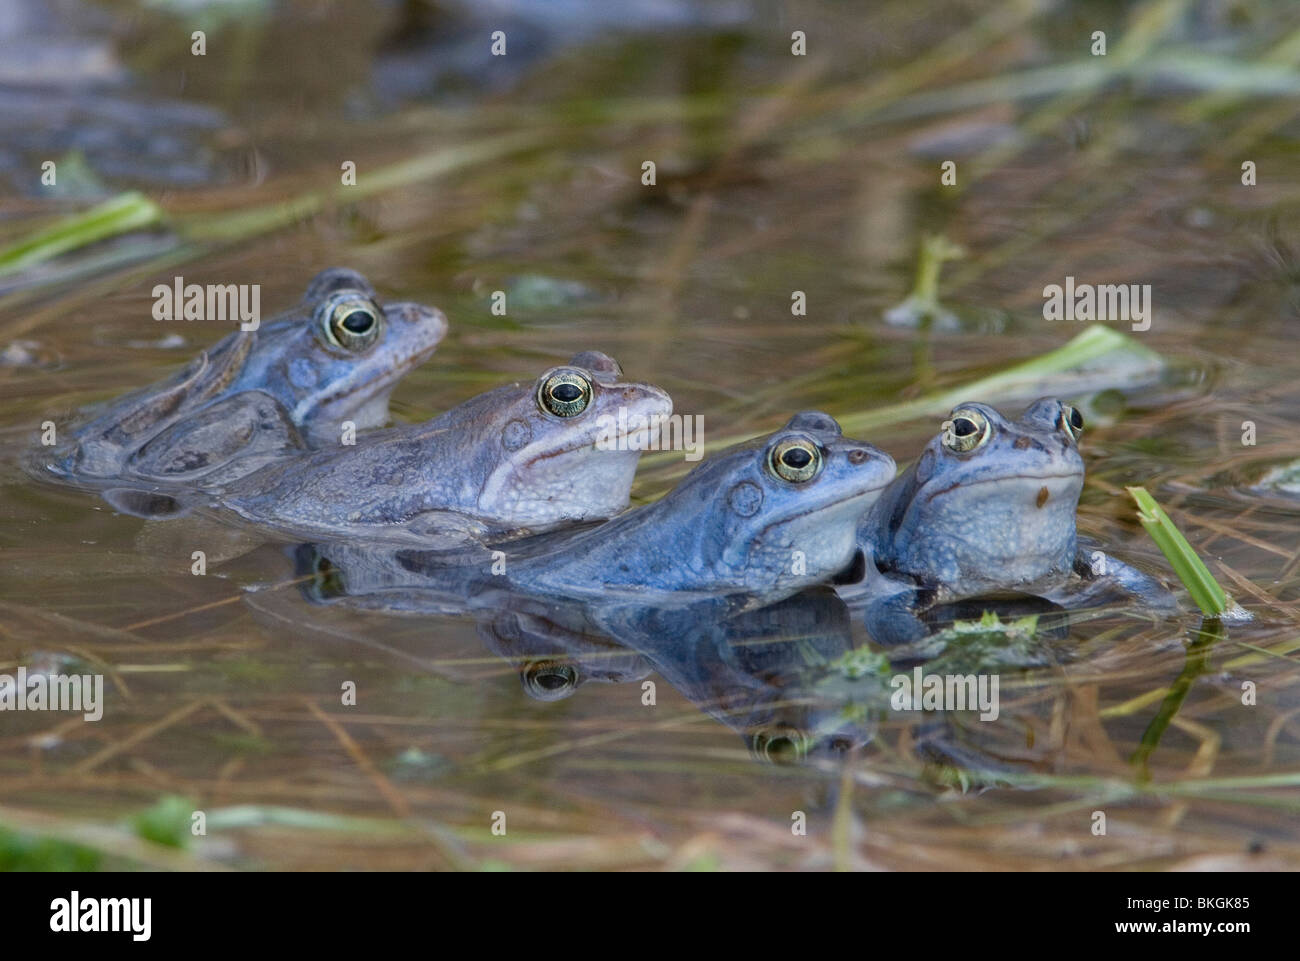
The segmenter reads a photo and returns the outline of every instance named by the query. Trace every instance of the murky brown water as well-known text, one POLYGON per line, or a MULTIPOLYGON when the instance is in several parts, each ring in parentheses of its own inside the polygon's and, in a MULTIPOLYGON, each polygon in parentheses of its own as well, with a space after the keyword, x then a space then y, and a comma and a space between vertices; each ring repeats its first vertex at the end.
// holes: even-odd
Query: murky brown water
MULTIPOLYGON (((117 829, 101 863, 277 868, 549 867, 1256 868, 1300 866, 1299 500, 1250 491, 1266 465, 1298 459, 1297 401, 1297 84, 1292 73, 1300 10, 1246 3, 1235 18, 1208 3, 1081 4, 1047 18, 1014 4, 873 5, 869 15, 834 4, 755 5, 748 25, 713 7, 701 26, 615 34, 553 28, 498 66, 473 42, 439 48, 416 28, 354 11, 323 19, 292 10, 211 28, 206 58, 186 54, 191 24, 143 9, 108 33, 89 13, 66 29, 100 41, 138 81, 117 107, 131 117, 166 97, 220 116, 216 129, 180 127, 181 155, 202 157, 200 185, 163 184, 159 147, 137 166, 111 143, 85 152, 108 190, 141 188, 167 211, 168 225, 3 281, 0 348, 22 340, 35 362, 0 367, 0 428, 6 450, 0 498, 0 674, 20 665, 80 665, 108 676, 103 721, 34 714, 0 716, 0 828, 77 841, 88 824, 117 829), (1122 488, 1141 483, 1159 498, 1254 622, 1206 640, 1193 616, 1154 622, 1134 612, 1104 612, 1004 668, 1001 718, 958 725, 946 765, 918 748, 934 731, 906 716, 853 712, 856 690, 825 665, 849 649, 872 649, 861 624, 799 620, 756 631, 762 643, 804 645, 821 653, 775 672, 705 623, 632 653, 595 640, 590 660, 622 683, 582 683, 570 698, 548 702, 525 695, 508 633, 490 644, 470 617, 405 617, 306 602, 290 550, 204 520, 141 522, 86 494, 33 484, 15 464, 43 420, 156 379, 225 333, 221 324, 153 322, 149 293, 156 282, 261 283, 264 308, 292 305, 310 275, 332 263, 361 269, 384 295, 440 305, 453 322, 448 340, 394 395, 398 420, 421 420, 487 387, 595 347, 620 359, 629 376, 664 386, 712 439, 770 431, 796 410, 818 406, 842 418, 977 379, 1061 345, 1086 325, 1042 320, 1043 287, 1070 276, 1096 283, 1152 284, 1155 322, 1134 338, 1175 365, 1169 381, 1093 402, 1112 413, 1084 435, 1088 472, 1079 525, 1125 559, 1167 570, 1122 488), (941 232, 968 252, 944 268, 939 291, 958 323, 926 334, 882 320, 910 289, 922 235, 941 232), (782 765, 755 758, 753 731, 844 710, 862 724, 849 750, 782 765), (208 814, 208 834, 178 854, 137 841, 123 820, 171 795, 208 814), (335 190, 342 161, 357 162, 357 194, 335 190), (427 87, 428 60, 466 65, 427 87), (1108 30, 1107 58, 1087 55, 1092 30, 1108 30), (509 291, 509 317, 492 317, 488 296, 509 291), (789 34, 807 31, 809 56, 791 57, 789 34), (939 185, 941 161, 957 162, 957 187, 939 185), (791 291, 807 292, 808 316, 790 315, 791 291), (208 575, 191 575, 191 551, 207 551, 208 575), (642 161, 658 163, 657 186, 640 184, 642 161), (357 706, 339 705, 342 682, 356 682, 357 706), (1244 160, 1257 164, 1258 185, 1242 186, 1244 160), (1243 421, 1255 423, 1257 445, 1242 446, 1243 421), (1257 685, 1257 704, 1242 705, 1242 683, 1257 685), (644 679, 656 681, 656 704, 643 704, 644 679)), ((12 182, 0 213, 0 246, 69 206, 12 182)), ((864 437, 908 461, 938 427, 931 416, 886 424, 864 437)), ((635 496, 655 496, 684 472, 679 458, 656 458, 643 468, 635 496)))

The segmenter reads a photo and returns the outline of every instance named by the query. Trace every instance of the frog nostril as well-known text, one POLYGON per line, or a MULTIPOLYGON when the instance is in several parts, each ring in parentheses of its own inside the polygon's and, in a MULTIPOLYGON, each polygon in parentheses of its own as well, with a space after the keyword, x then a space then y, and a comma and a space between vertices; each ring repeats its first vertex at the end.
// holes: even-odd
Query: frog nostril
POLYGON ((849 450, 847 455, 849 462, 854 465, 859 465, 866 461, 869 456, 869 452, 860 448, 849 450))
POLYGON ((1024 450, 1030 447, 1031 442, 1029 438, 1024 436, 1020 436, 1014 442, 1013 447, 1018 450, 1024 450))

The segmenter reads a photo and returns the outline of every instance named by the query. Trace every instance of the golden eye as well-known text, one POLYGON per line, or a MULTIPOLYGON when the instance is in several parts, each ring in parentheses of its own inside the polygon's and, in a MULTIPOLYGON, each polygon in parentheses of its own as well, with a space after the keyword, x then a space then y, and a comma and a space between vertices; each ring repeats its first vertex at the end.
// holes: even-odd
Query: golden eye
POLYGON ((991 434, 991 426, 984 414, 974 408, 961 408, 954 411, 949 420, 942 425, 942 445, 955 452, 964 453, 973 450, 985 443, 991 434))
POLYGON ((529 662, 521 671, 521 679, 526 693, 534 699, 544 701, 556 701, 570 696, 574 691, 578 683, 578 673, 572 665, 563 662, 547 660, 529 662))
POLYGON ((1061 416, 1061 426, 1073 440, 1077 441, 1084 428, 1084 418, 1077 408, 1063 404, 1061 416))
POLYGON ((559 417, 572 417, 581 414, 589 405, 592 395, 592 386, 587 378, 573 371, 562 371, 551 375, 544 380, 538 390, 537 399, 539 406, 545 411, 559 417))
POLYGON ((801 483, 812 479, 820 472, 823 462, 821 451, 817 445, 804 438, 792 438, 780 442, 773 446, 769 455, 769 468, 776 476, 793 483, 801 483))
POLYGON ((346 290, 333 293, 323 302, 318 310, 318 316, 325 338, 330 344, 352 352, 362 352, 378 341, 383 331, 382 311, 374 301, 361 292, 346 290))
POLYGON ((761 728, 751 733, 749 740, 750 752, 758 759, 775 764, 790 764, 799 762, 806 756, 809 746, 809 739, 803 732, 787 725, 778 725, 771 728, 761 728))

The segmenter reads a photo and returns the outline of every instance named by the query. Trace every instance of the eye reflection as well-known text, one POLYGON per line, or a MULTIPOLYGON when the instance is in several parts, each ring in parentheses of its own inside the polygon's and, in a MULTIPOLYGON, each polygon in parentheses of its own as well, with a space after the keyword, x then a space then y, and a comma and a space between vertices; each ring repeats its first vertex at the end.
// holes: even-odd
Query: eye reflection
POLYGON ((542 701, 556 701, 569 697, 576 689, 579 679, 578 673, 575 667, 568 663, 550 660, 541 660, 528 663, 521 669, 520 676, 525 692, 532 698, 542 701))
POLYGON ((749 747, 754 757, 769 763, 780 765, 794 764, 802 760, 807 754, 808 740, 804 733, 793 727, 782 725, 769 728, 760 728, 749 735, 749 747))

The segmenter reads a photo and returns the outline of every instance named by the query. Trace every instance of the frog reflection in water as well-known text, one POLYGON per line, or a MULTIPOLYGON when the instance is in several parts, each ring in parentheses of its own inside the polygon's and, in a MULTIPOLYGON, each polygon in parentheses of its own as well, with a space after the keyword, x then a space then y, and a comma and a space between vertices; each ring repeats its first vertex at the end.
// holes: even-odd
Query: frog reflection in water
MULTIPOLYGON (((517 668, 523 691, 534 700, 550 702, 569 698, 590 684, 639 684, 656 674, 700 709, 740 734, 754 759, 776 764, 835 758, 872 743, 880 718, 907 724, 921 760, 990 771, 1018 769, 1016 758, 1003 756, 966 729, 1002 730, 975 720, 979 707, 967 713, 896 712, 897 675, 921 663, 927 672, 999 672, 1068 660, 1068 614, 1041 599, 1023 598, 993 602, 1006 624, 1037 616, 1039 624, 1033 638, 964 632, 942 644, 874 652, 854 636, 851 610, 831 587, 813 587, 775 601, 747 596, 745 605, 724 594, 685 601, 664 593, 638 599, 617 592, 583 601, 525 591, 510 585, 506 578, 464 578, 474 565, 454 569, 420 566, 421 551, 369 549, 356 544, 308 544, 295 548, 295 579, 309 602, 426 620, 435 616, 473 616, 486 648, 517 668)), ((405 665, 423 666, 446 656, 434 633, 364 628, 354 635, 358 643, 376 646, 405 665)), ((302 613, 282 591, 251 592, 246 600, 256 610, 273 610, 279 623, 304 624, 302 613)), ((978 620, 986 605, 965 609, 956 601, 948 610, 949 619, 978 620)))
MULTIPOLYGON (((699 708, 738 732, 754 758, 773 764, 840 755, 870 742, 881 709, 888 704, 888 688, 870 679, 846 690, 842 684, 828 697, 818 696, 817 687, 834 661, 853 648, 851 621, 846 604, 829 588, 815 588, 746 609, 725 596, 701 598, 683 604, 664 594, 638 601, 619 595, 583 601, 518 590, 500 579, 463 582, 458 594, 447 569, 414 570, 418 552, 369 550, 354 544, 302 545, 294 552, 301 591, 312 603, 344 606, 400 616, 472 615, 478 622, 478 634, 490 651, 517 667, 523 691, 536 701, 564 700, 589 683, 638 684, 655 672, 699 708)), ((383 648, 407 664, 430 656, 428 634, 386 633, 383 648), (395 651, 394 638, 411 638, 395 651)), ((284 596, 264 591, 248 598, 253 607, 284 605, 284 596)), ((301 623, 301 613, 285 610, 277 617, 301 623)))
POLYGON ((656 386, 620 381, 621 371, 614 359, 595 351, 578 354, 569 364, 546 371, 536 382, 510 384, 480 395, 426 423, 375 432, 351 446, 340 446, 269 466, 218 490, 215 503, 261 525, 313 536, 363 536, 430 546, 608 518, 626 508, 639 454, 659 420, 672 414, 671 398, 656 386), (633 425, 626 435, 615 435, 613 424, 633 425))
MULTIPOLYGON (((663 499, 588 531, 550 535, 514 546, 503 572, 491 573, 488 552, 459 554, 413 549, 374 550, 351 542, 298 549, 299 574, 310 576, 312 598, 401 614, 472 613, 499 626, 503 612, 512 612, 512 652, 518 654, 520 638, 558 639, 551 647, 573 651, 572 638, 597 632, 629 645, 660 667, 667 678, 729 723, 741 723, 755 752, 769 758, 800 754, 821 737, 837 751, 864 741, 866 734, 840 731, 837 706, 825 717, 808 715, 807 705, 787 704, 795 682, 784 676, 783 657, 802 672, 809 646, 783 615, 769 623, 758 611, 784 610, 780 601, 841 572, 855 557, 855 527, 894 472, 893 459, 867 444, 844 439, 835 420, 819 412, 803 412, 774 434, 710 458, 663 499), (725 639, 732 633, 762 633, 773 645, 729 654, 725 639)), ((525 690, 552 700, 571 691, 589 672, 579 660, 550 657, 543 642, 523 670, 525 690)), ((817 609, 834 608, 826 617, 811 617, 817 636, 832 636, 836 651, 848 644, 848 620, 838 596, 824 590, 817 609)), ((639 679, 638 663, 612 675, 606 667, 604 680, 639 679)))
POLYGON ((307 288, 303 308, 253 330, 231 333, 172 378, 114 400, 88 420, 72 427, 70 439, 55 450, 55 460, 44 465, 46 472, 67 481, 98 486, 113 480, 215 484, 248 473, 287 453, 339 440, 341 422, 350 421, 359 429, 381 426, 388 420, 388 400, 398 380, 430 356, 448 329, 442 312, 412 303, 379 304, 367 279, 352 270, 333 268, 318 274, 307 288))
POLYGON ((692 605, 599 605, 593 616, 609 634, 640 653, 665 680, 702 710, 740 733, 754 759, 779 764, 841 756, 868 744, 874 736, 877 720, 888 703, 888 688, 877 678, 866 679, 846 695, 843 685, 825 697, 820 687, 836 663, 854 649, 849 608, 829 587, 814 587, 773 602, 735 612, 721 599, 705 600, 692 605))
MULTIPOLYGON (((1072 607, 1099 598, 1107 592, 1134 595, 1163 610, 1170 608, 1170 596, 1155 580, 1109 557, 1103 578, 1095 576, 1091 561, 1092 545, 1081 545, 1076 530, 1076 512, 1084 478, 1084 465, 1077 444, 1084 425, 1080 411, 1055 399, 1043 398, 1031 404, 1019 421, 1010 421, 990 406, 974 403, 959 404, 913 465, 900 475, 879 499, 861 527, 860 540, 870 568, 883 573, 885 578, 868 577, 858 590, 846 587, 845 594, 857 600, 864 594, 877 613, 915 608, 919 601, 918 588, 928 603, 971 597, 1014 593, 1040 595, 1072 607)), ((895 639, 898 623, 882 630, 881 640, 895 639)), ((903 631, 912 639, 919 628, 903 631)))

